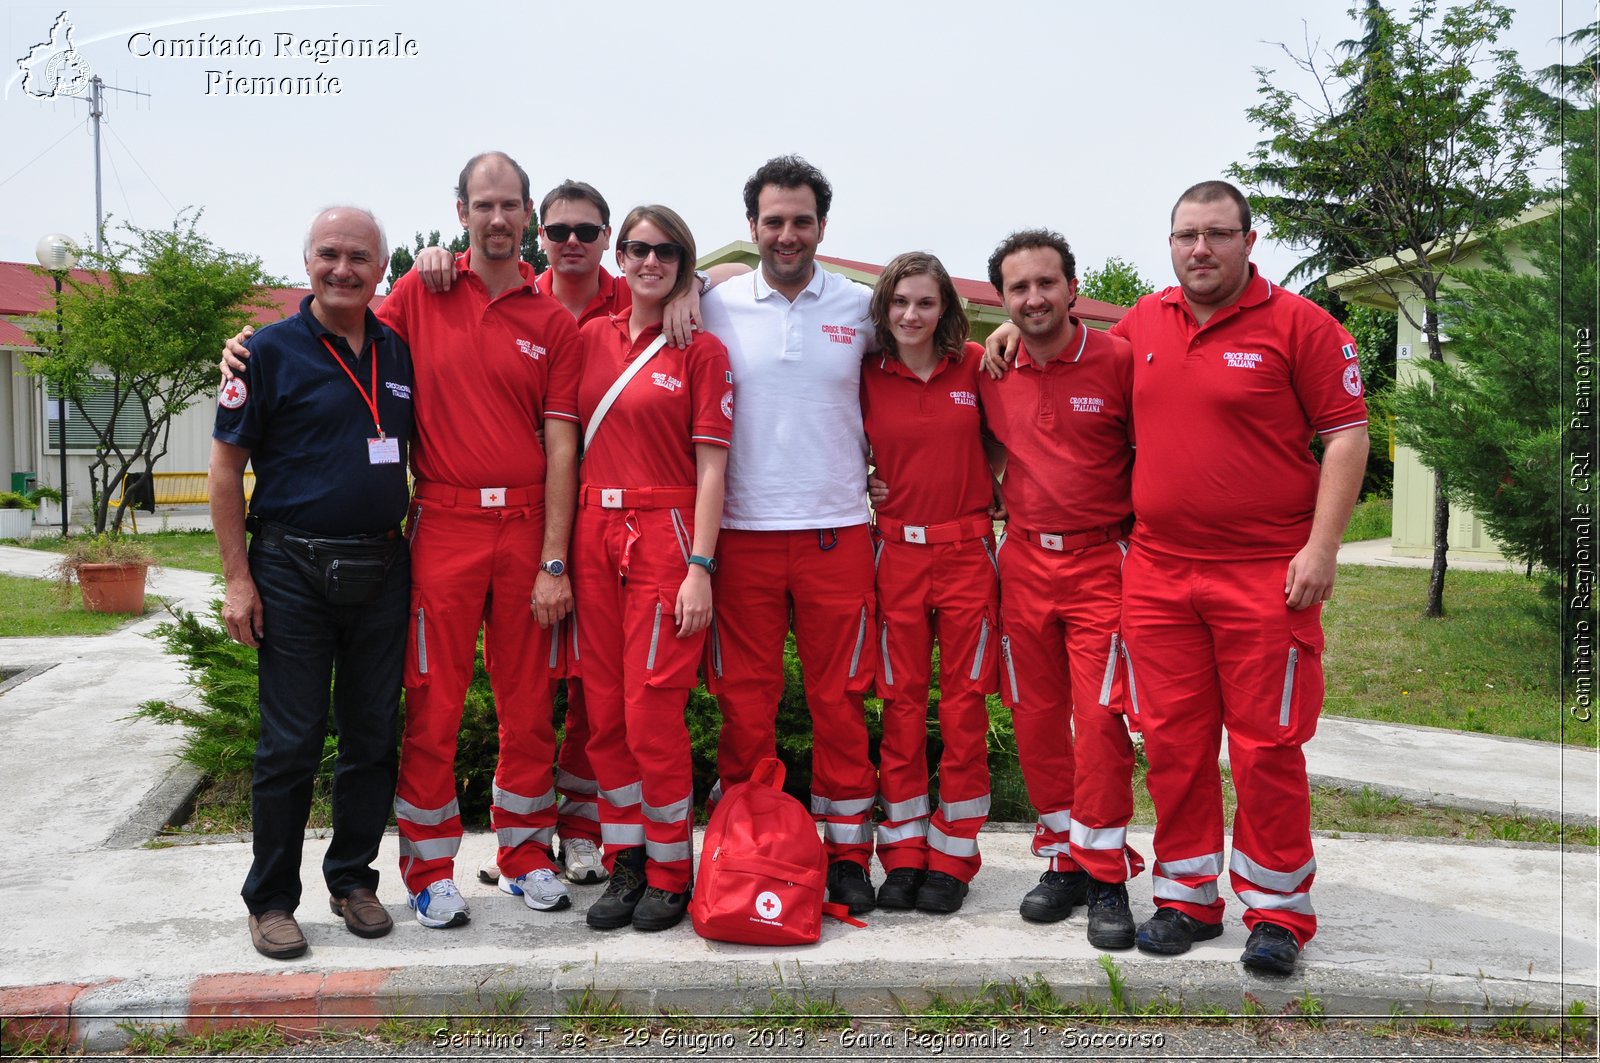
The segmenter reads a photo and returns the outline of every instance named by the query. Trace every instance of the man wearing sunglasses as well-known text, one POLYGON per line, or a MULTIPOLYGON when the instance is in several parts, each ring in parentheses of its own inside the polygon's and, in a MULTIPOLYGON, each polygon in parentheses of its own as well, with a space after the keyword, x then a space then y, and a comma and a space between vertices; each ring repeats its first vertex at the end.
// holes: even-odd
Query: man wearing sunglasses
POLYGON ((1124 568, 1122 633, 1132 697, 1142 722, 1157 820, 1153 877, 1157 913, 1139 928, 1136 943, 1143 952, 1174 955, 1221 934, 1223 907, 1215 882, 1223 870, 1222 795, 1216 767, 1222 730, 1227 729, 1237 803, 1228 868, 1250 932, 1241 961, 1253 971, 1288 975, 1317 926, 1309 895, 1316 867, 1309 827, 1310 803, 1302 745, 1314 734, 1323 699, 1321 604, 1332 595, 1337 548, 1361 486, 1368 450, 1367 415, 1354 340, 1325 310, 1263 279, 1248 259, 1256 239, 1247 200, 1233 185, 1209 180, 1184 191, 1172 211, 1169 244, 1178 286, 1145 297, 1111 330, 1134 345, 1133 410, 1138 449, 1132 477, 1136 526, 1124 568), (1314 435, 1323 443, 1320 467, 1307 447, 1314 435))

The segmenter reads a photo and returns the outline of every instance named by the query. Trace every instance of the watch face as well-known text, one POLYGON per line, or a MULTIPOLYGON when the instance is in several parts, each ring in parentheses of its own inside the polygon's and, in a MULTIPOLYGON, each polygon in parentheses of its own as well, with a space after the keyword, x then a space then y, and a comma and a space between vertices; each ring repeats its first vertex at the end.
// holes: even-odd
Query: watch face
POLYGON ((554 576, 559 576, 563 574, 565 570, 564 562, 560 560, 553 560, 542 563, 541 568, 545 571, 554 576))

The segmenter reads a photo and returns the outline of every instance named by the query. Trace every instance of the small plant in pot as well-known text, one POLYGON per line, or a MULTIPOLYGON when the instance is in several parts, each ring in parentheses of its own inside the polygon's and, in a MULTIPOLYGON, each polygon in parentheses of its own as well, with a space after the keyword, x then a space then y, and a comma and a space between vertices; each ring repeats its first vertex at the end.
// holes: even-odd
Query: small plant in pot
POLYGON ((0 539, 15 539, 27 537, 31 532, 33 513, 37 508, 37 502, 25 494, 9 491, 0 491, 0 539))
POLYGON ((80 586, 85 611, 112 613, 143 613, 146 575, 154 565, 155 557, 142 543, 116 535, 102 534, 97 536, 68 541, 66 553, 49 570, 59 581, 65 594, 70 596, 70 587, 75 582, 80 586))
POLYGON ((61 511, 60 507, 63 503, 63 495, 59 490, 47 485, 38 485, 26 491, 25 496, 37 506, 34 516, 36 523, 45 524, 59 524, 61 511), (56 507, 53 512, 48 512, 42 503, 49 502, 56 507))

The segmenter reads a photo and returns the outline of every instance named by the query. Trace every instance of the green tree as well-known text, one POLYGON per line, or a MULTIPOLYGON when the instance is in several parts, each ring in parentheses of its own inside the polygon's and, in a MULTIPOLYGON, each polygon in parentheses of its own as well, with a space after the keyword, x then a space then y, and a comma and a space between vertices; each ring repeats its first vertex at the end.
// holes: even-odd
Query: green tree
POLYGON ((1079 294, 1085 297, 1120 306, 1130 307, 1141 297, 1154 291, 1153 284, 1141 276, 1134 265, 1112 255, 1100 269, 1090 268, 1086 269, 1080 283, 1079 294))
MULTIPOLYGON (((1259 71, 1261 102, 1246 113, 1269 137, 1229 172, 1254 192, 1257 208, 1279 240, 1303 250, 1338 247, 1373 256, 1356 265, 1370 283, 1388 295, 1425 339, 1429 360, 1443 361, 1438 312, 1444 280, 1480 236, 1527 205, 1534 191, 1529 172, 1548 140, 1539 102, 1511 52, 1497 45, 1511 22, 1511 10, 1490 0, 1472 0, 1439 13, 1436 0, 1419 0, 1408 16, 1398 17, 1375 2, 1350 13, 1367 31, 1344 58, 1285 50, 1312 88, 1304 92, 1276 86, 1270 70, 1259 71)), ((1443 615, 1448 529, 1448 490, 1445 473, 1436 473, 1433 562, 1425 615, 1443 615)))
POLYGON ((118 528, 131 499, 126 490, 114 514, 108 514, 110 497, 132 470, 148 474, 166 452, 172 420, 217 383, 216 352, 252 318, 251 308, 273 305, 262 289, 284 283, 264 272, 258 258, 225 252, 197 231, 200 210, 181 211, 169 229, 144 229, 128 223, 122 226, 123 240, 111 239, 103 252, 85 252, 81 265, 95 274, 88 281, 69 277, 59 303, 60 332, 54 310, 31 335, 42 351, 23 355, 23 365, 68 399, 79 418, 93 427, 97 441, 90 469, 96 533, 118 528), (91 394, 109 401, 110 413, 92 417, 85 405, 91 394))
MULTIPOLYGON (((1600 317, 1600 275, 1595 267, 1600 235, 1595 213, 1600 194, 1596 168, 1599 112, 1594 105, 1593 50, 1583 64, 1547 70, 1546 79, 1560 94, 1547 99, 1552 127, 1562 132, 1565 187, 1546 217, 1505 234, 1527 255, 1529 269, 1512 269, 1503 246, 1491 246, 1486 253, 1487 268, 1455 272, 1441 299, 1441 323, 1459 363, 1421 363, 1427 377, 1398 388, 1392 398, 1400 441, 1415 449, 1430 468, 1448 468, 1451 499, 1474 510, 1507 554, 1561 578, 1571 597, 1577 592, 1574 552, 1565 546, 1562 495, 1570 471, 1563 455, 1592 454, 1593 411, 1564 401, 1571 380, 1593 380, 1593 358, 1576 340, 1585 334, 1592 344, 1600 317)), ((1598 38, 1593 26, 1566 37, 1568 43, 1592 48, 1598 38)))
MULTIPOLYGON (((386 291, 391 289, 396 281, 413 267, 416 255, 426 246, 444 246, 453 253, 465 252, 469 245, 469 238, 464 229, 447 243, 442 243, 440 230, 432 230, 426 238, 418 231, 414 237, 413 246, 409 249, 403 245, 396 246, 391 251, 386 291)), ((531 264, 537 272, 541 272, 548 268, 548 260, 537 244, 537 220, 535 219, 524 232, 520 253, 521 259, 531 264)))

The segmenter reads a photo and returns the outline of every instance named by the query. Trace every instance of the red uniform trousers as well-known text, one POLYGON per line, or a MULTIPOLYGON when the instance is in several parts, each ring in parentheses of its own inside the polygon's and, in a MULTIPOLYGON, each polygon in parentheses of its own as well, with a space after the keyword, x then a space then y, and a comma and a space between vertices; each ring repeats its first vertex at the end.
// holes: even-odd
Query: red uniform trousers
POLYGON ((603 861, 610 872, 621 849, 644 846, 648 883, 673 893, 687 891, 692 877, 693 756, 684 713, 689 691, 695 686, 706 633, 679 639, 674 615, 679 588, 686 574, 693 533, 683 514, 692 514, 694 487, 672 488, 688 496, 683 508, 607 509, 585 501, 578 511, 573 553, 574 594, 583 602, 583 621, 578 631, 590 731, 587 751, 597 776, 603 861))
POLYGON ((1223 865, 1223 809, 1218 760, 1222 728, 1227 728, 1231 769, 1237 797, 1229 868, 1232 888, 1245 907, 1247 928, 1265 920, 1288 928, 1303 946, 1315 934, 1316 918, 1309 897, 1316 867, 1310 831, 1310 799, 1302 746, 1314 735, 1323 700, 1321 606, 1292 611, 1284 603, 1285 558, 1237 561, 1197 561, 1153 553, 1134 544, 1126 566, 1122 630, 1132 689, 1144 726, 1149 788, 1156 810, 1154 897, 1157 906, 1172 906, 1206 923, 1220 922, 1224 905, 1215 886, 1223 865))
POLYGON ((802 668, 813 733, 811 814, 823 824, 823 836, 830 862, 845 859, 867 867, 872 853, 871 811, 878 784, 869 754, 863 703, 876 671, 876 642, 871 636, 874 601, 872 551, 868 524, 841 528, 782 531, 722 530, 719 541, 719 565, 714 581, 717 615, 709 649, 708 688, 717 696, 722 718, 718 755, 719 782, 713 793, 748 779, 761 759, 776 755, 776 714, 784 688, 784 637, 792 624, 802 668))
POLYGON ((1118 883, 1137 875, 1144 865, 1141 856, 1126 844, 1126 827, 1133 813, 1132 781, 1134 754, 1114 681, 1116 634, 1120 611, 1123 541, 1113 540, 1075 550, 1053 551, 1028 540, 1014 529, 1003 539, 999 553, 1002 593, 1001 694, 1012 710, 1019 757, 1029 798, 1039 814, 1032 851, 1049 859, 1052 871, 1083 870, 1098 881, 1118 883))
POLYGON ((581 668, 581 652, 577 644, 580 625, 577 609, 554 626, 551 643, 551 674, 563 676, 566 692, 566 710, 563 732, 556 761, 557 829, 563 845, 573 838, 586 838, 598 844, 600 836, 596 780, 587 749, 590 732, 581 668))
MULTIPOLYGON (((998 674, 998 574, 990 535, 939 542, 908 542, 900 524, 883 522, 889 533, 877 536, 876 571, 881 654, 877 690, 883 701, 883 735, 880 747, 879 789, 885 819, 877 828, 878 857, 886 870, 905 867, 938 871, 969 883, 982 865, 977 838, 990 810, 990 783, 987 762, 987 694, 995 692, 998 674), (939 763, 939 804, 930 817, 927 753, 927 716, 934 637, 938 639, 940 666, 938 722, 944 748, 939 763)), ((913 532, 922 540, 941 539, 937 527, 957 528, 955 523, 913 532)), ((988 517, 978 517, 975 525, 988 528, 988 517)))
POLYGON ((513 878, 552 864, 548 854, 555 821, 553 708, 548 663, 550 633, 536 623, 530 606, 544 532, 542 487, 510 491, 512 505, 479 509, 478 491, 418 484, 409 523, 413 564, 411 624, 405 674, 406 708, 395 808, 400 837, 400 867, 409 891, 416 894, 438 879, 451 878, 462 832, 455 783, 456 750, 465 694, 472 678, 478 631, 484 631, 484 658, 495 700, 500 743, 490 818, 499 842, 497 862, 503 874, 513 878))

